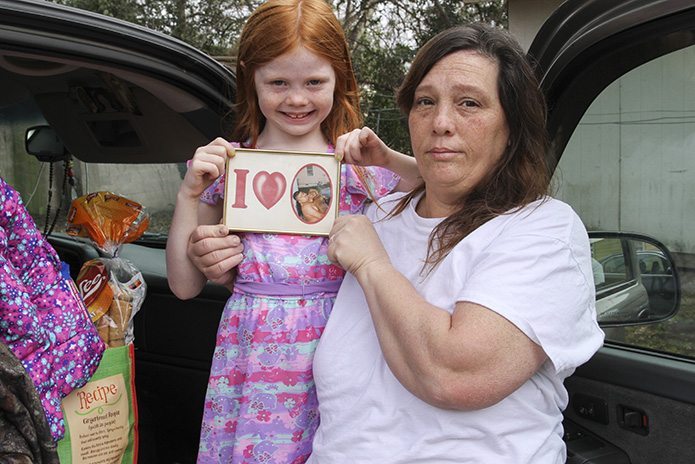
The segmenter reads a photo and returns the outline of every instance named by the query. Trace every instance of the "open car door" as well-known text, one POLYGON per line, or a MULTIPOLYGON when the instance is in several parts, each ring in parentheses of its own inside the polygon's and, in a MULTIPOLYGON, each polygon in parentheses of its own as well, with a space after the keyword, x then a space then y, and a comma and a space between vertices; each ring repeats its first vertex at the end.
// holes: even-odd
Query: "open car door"
POLYGON ((695 413, 695 200, 695 4, 691 1, 624 0, 619 2, 570 0, 562 4, 541 28, 528 53, 538 62, 538 72, 549 106, 549 128, 553 146, 548 160, 554 169, 555 196, 573 206, 589 229, 602 280, 597 278, 599 319, 607 335, 604 347, 565 382, 570 395, 565 424, 569 463, 695 463, 695 449, 692 444, 695 413))
POLYGON ((67 236, 61 229, 70 199, 85 193, 106 189, 141 203, 151 214, 150 229, 139 243, 124 245, 120 251, 143 275, 147 284, 147 295, 135 319, 135 376, 139 411, 140 463, 195 463, 208 373, 214 347, 217 326, 228 291, 212 285, 194 300, 180 301, 170 292, 166 278, 164 245, 176 195, 187 161, 198 146, 227 133, 226 121, 235 92, 233 72, 200 51, 173 38, 125 22, 43 1, 0 0, 0 171, 4 179, 19 190, 40 228, 46 223, 49 239, 75 278, 83 263, 101 254, 90 241, 67 236), (61 143, 35 152, 36 159, 26 153, 24 135, 29 127, 45 128, 32 134, 53 134, 61 143), (49 179, 53 186, 53 208, 46 208, 49 179))

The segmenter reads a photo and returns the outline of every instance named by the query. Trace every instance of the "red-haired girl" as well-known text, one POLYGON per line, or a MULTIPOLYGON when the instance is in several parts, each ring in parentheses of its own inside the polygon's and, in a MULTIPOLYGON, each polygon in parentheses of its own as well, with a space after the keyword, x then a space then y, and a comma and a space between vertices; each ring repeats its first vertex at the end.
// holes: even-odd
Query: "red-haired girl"
POLYGON ((208 280, 225 285, 232 290, 220 323, 206 398, 198 463, 240 463, 245 462, 302 463, 308 458, 319 418, 312 369, 313 354, 328 317, 345 271, 327 259, 327 238, 315 236, 246 233, 236 236, 218 224, 221 217, 225 159, 233 154, 235 146, 265 149, 328 152, 334 151, 348 163, 361 165, 342 165, 339 205, 340 214, 360 213, 369 198, 378 198, 396 189, 405 190, 419 182, 414 159, 386 148, 368 129, 354 131, 361 126, 359 94, 344 33, 330 6, 323 0, 270 0, 255 10, 242 31, 238 53, 236 109, 237 125, 231 139, 240 142, 235 145, 220 137, 195 152, 178 194, 176 208, 167 246, 167 265, 170 288, 181 299, 196 297, 208 280), (340 135, 349 132, 353 138, 359 134, 364 150, 343 150, 340 135))

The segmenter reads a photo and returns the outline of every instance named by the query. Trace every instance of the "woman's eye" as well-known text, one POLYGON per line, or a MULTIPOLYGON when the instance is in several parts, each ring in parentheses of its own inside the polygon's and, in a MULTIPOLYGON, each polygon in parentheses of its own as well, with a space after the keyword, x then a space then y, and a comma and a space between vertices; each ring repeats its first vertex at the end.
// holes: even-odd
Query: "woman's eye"
POLYGON ((472 108, 477 107, 479 106, 477 102, 473 100, 468 99, 464 99, 466 100, 461 101, 460 105, 468 108, 472 108))
POLYGON ((426 106, 431 105, 434 103, 433 102, 430 98, 426 98, 422 97, 423 98, 417 98, 415 101, 415 105, 418 106, 426 106))

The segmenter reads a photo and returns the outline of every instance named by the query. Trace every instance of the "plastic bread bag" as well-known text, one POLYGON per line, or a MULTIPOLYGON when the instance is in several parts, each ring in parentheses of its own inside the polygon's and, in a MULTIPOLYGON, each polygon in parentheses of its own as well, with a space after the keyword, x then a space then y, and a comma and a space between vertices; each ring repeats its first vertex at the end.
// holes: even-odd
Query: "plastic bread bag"
POLYGON ((141 306, 146 292, 146 285, 140 272, 127 260, 117 257, 112 258, 96 258, 84 263, 77 278, 76 284, 83 298, 89 314, 97 329, 102 340, 110 347, 114 347, 126 345, 133 342, 133 318, 141 306))
POLYGON ((110 192, 96 192, 74 199, 68 215, 68 235, 89 237, 104 256, 85 262, 78 275, 76 282, 91 318, 104 341, 110 347, 125 346, 133 341, 133 318, 141 306, 146 292, 146 285, 141 273, 127 260, 118 256, 118 250, 122 244, 134 241, 144 233, 149 223, 149 216, 140 204, 110 192))
POLYGON ((149 215, 142 206, 138 203, 113 193, 101 191, 88 194, 73 200, 68 216, 68 226, 66 232, 72 236, 89 237, 100 250, 109 257, 116 257, 118 249, 122 244, 131 242, 142 236, 149 224, 149 215))

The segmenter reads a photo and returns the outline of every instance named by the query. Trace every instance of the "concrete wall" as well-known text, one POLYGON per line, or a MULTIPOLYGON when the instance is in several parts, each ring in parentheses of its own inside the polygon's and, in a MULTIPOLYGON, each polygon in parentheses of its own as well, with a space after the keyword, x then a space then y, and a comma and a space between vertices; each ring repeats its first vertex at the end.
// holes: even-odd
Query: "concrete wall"
POLYGON ((572 204, 590 229, 634 231, 648 234, 664 242, 674 252, 695 253, 695 189, 695 72, 695 45, 664 56, 635 69, 608 87, 592 104, 573 135, 560 163, 556 178, 559 188, 557 196, 572 204))
POLYGON ((527 51, 540 27, 554 9, 561 4, 564 0, 508 0, 508 8, 509 30, 527 51))

